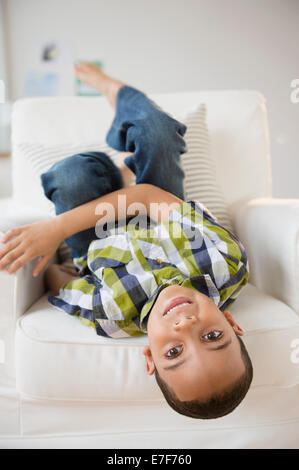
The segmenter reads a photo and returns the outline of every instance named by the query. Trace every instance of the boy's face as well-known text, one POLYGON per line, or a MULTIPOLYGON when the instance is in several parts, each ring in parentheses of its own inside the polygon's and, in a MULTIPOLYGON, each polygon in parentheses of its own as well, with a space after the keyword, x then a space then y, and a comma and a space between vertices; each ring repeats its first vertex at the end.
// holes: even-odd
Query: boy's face
POLYGON ((143 353, 146 359, 146 368, 149 375, 153 374, 156 367, 160 376, 174 392, 179 400, 184 401, 208 399, 212 392, 220 391, 232 384, 241 376, 245 369, 241 356, 240 347, 236 334, 242 335, 243 331, 234 321, 229 311, 221 312, 210 298, 193 289, 175 285, 164 288, 159 295, 149 316, 147 327, 149 346, 144 348, 143 353), (173 310, 168 311, 171 306, 177 305, 173 310))

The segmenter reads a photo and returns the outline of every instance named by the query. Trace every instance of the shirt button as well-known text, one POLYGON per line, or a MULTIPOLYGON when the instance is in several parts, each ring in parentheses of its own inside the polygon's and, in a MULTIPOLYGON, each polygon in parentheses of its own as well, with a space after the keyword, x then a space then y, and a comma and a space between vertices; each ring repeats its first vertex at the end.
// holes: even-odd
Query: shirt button
POLYGON ((162 264, 162 260, 160 258, 156 258, 156 262, 160 265, 162 264))
POLYGON ((180 282, 176 279, 172 279, 171 284, 174 285, 178 284, 180 282))

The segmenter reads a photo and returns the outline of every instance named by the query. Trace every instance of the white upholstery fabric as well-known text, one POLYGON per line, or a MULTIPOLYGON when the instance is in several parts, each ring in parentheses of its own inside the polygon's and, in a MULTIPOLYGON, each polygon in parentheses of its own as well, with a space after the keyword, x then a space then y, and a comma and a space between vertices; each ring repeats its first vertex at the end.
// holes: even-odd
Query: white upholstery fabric
MULTIPOLYGON (((89 414, 88 426, 82 426, 82 414, 83 408, 75 404, 62 409, 65 423, 68 414, 68 428, 59 427, 59 432, 64 432, 63 436, 57 434, 57 417, 53 424, 53 417, 61 414, 61 408, 57 406, 48 408, 38 403, 26 402, 22 401, 22 408, 26 416, 23 426, 24 432, 22 437, 6 437, 0 440, 0 448, 11 449, 111 449, 111 454, 117 453, 116 449, 178 449, 298 449, 298 425, 296 419, 280 422, 265 422, 259 425, 239 427, 235 425, 221 428, 216 426, 211 427, 211 423, 199 430, 193 427, 187 428, 185 423, 183 433, 181 424, 174 427, 168 416, 162 415, 160 405, 157 412, 152 407, 148 410, 144 409, 142 415, 121 419, 122 423, 130 423, 130 431, 123 425, 124 432, 119 432, 115 429, 110 430, 109 423, 116 421, 116 413, 119 421, 127 408, 115 410, 113 406, 102 409, 94 406, 89 409, 84 406, 85 414, 89 414), (36 430, 40 428, 41 423, 48 423, 47 429, 51 428, 51 434, 42 433, 41 437, 35 438, 36 430), (86 428, 91 429, 95 422, 101 423, 101 431, 96 432, 85 432, 86 428), (162 421, 171 425, 165 426, 151 424, 150 419, 158 417, 162 421), (71 434, 69 429, 74 429, 79 420, 81 420, 81 431, 71 434), (141 417, 143 423, 148 422, 147 426, 141 425, 136 420, 141 417), (109 418, 104 412, 108 410, 109 418), (38 423, 33 419, 38 417, 38 423), (33 417, 29 423, 29 416, 33 417)), ((254 401, 259 401, 256 395, 254 401)))

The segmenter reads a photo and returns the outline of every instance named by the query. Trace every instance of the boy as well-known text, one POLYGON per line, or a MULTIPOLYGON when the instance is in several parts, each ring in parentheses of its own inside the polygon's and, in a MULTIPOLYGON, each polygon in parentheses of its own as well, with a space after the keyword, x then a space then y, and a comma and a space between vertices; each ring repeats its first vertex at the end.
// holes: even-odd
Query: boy
POLYGON ((56 218, 10 230, 1 240, 7 245, 0 254, 0 270, 9 265, 8 271, 12 273, 36 256, 40 257, 34 269, 35 276, 44 268, 64 239, 69 246, 78 273, 74 273, 62 266, 52 265, 45 272, 45 283, 54 294, 48 298, 52 304, 95 328, 97 334, 113 338, 148 334, 149 344, 143 351, 148 375, 154 374, 167 402, 176 411, 189 417, 207 419, 223 416, 231 412, 244 398, 252 380, 252 364, 240 336, 244 333, 226 308, 232 303, 248 280, 248 262, 243 246, 235 236, 217 223, 207 208, 195 201, 184 202, 183 185, 183 172, 180 165, 180 155, 187 150, 183 138, 187 127, 169 116, 139 91, 106 75, 101 69, 90 64, 81 64, 74 67, 75 73, 82 81, 102 92, 117 111, 106 139, 109 146, 127 153, 122 173, 103 152, 90 152, 71 156, 53 165, 41 178, 46 196, 55 203, 56 218), (136 186, 124 187, 124 181, 131 170, 136 176, 136 186), (113 231, 104 231, 104 222, 109 226, 115 219, 121 227, 113 231), (138 225, 133 217, 137 213, 138 225))

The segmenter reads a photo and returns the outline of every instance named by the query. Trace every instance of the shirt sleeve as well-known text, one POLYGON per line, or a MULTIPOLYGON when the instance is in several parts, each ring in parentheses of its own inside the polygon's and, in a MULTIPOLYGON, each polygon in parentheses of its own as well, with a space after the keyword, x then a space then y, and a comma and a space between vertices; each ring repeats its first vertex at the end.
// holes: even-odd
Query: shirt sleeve
POLYGON ((61 310, 62 310, 71 315, 79 317, 83 324, 91 326, 96 329, 94 318, 92 305, 94 293, 96 286, 94 276, 89 275, 73 280, 65 284, 61 287, 58 296, 49 295, 48 299, 51 304, 61 310))

